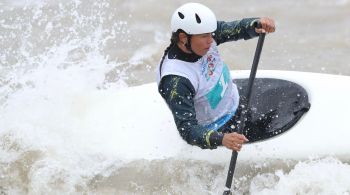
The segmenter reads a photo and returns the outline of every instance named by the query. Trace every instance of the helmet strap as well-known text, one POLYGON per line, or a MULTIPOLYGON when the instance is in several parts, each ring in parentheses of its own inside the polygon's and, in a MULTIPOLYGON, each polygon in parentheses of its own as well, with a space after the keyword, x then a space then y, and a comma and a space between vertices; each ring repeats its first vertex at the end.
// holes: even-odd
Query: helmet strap
POLYGON ((191 39, 192 35, 190 35, 186 33, 185 33, 187 37, 187 41, 188 40, 186 44, 185 42, 185 45, 186 49, 190 51, 191 53, 195 53, 194 52, 191 47, 191 39))

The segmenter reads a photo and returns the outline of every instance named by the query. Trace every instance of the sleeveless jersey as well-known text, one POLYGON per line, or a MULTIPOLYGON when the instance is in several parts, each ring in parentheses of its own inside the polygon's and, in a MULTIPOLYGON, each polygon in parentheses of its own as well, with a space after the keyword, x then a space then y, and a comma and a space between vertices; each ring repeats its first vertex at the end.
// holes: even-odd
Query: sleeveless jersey
POLYGON ((228 67, 221 59, 215 41, 214 41, 206 55, 202 56, 197 62, 188 62, 175 59, 169 59, 167 55, 164 59, 160 76, 159 72, 159 68, 158 66, 157 82, 159 86, 161 78, 167 75, 177 75, 189 79, 195 90, 194 103, 196 114, 196 118, 199 124, 212 129, 216 130, 224 124, 234 115, 239 103, 239 96, 237 86, 232 81, 228 67))

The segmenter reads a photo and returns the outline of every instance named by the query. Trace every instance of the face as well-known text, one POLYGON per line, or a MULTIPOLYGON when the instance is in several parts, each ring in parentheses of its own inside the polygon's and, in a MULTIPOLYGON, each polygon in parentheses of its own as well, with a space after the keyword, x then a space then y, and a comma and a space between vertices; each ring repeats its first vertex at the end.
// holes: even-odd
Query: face
MULTIPOLYGON (((200 56, 204 56, 208 51, 213 41, 212 34, 210 33, 203 33, 205 34, 192 35, 191 38, 191 47, 193 51, 194 52, 198 55, 200 56)), ((179 38, 180 38, 180 42, 182 43, 180 48, 185 51, 189 53, 189 51, 183 46, 185 42, 186 44, 187 42, 187 37, 184 33, 180 33, 179 38)))
POLYGON ((212 34, 210 33, 206 33, 204 34, 192 35, 191 40, 191 47, 194 53, 195 52, 197 55, 202 56, 203 56, 208 52, 211 45, 213 41, 212 34))

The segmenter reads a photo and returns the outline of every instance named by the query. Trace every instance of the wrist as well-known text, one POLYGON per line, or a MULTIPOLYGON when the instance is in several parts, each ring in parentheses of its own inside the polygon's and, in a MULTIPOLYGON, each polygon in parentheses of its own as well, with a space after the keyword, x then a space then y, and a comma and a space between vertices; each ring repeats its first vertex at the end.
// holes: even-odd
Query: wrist
POLYGON ((210 145, 213 147, 221 146, 222 145, 222 141, 224 136, 222 133, 215 131, 213 131, 210 136, 209 139, 210 145))

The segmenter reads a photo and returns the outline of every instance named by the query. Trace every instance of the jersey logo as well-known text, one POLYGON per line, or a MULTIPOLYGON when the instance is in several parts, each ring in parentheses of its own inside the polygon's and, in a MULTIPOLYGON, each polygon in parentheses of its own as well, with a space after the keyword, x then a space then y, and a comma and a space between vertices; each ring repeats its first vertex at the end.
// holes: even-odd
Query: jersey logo
POLYGON ((216 68, 217 64, 217 60, 212 54, 208 54, 205 59, 204 57, 202 63, 202 72, 201 70, 202 75, 204 75, 207 81, 211 79, 214 74, 214 72, 216 68))

